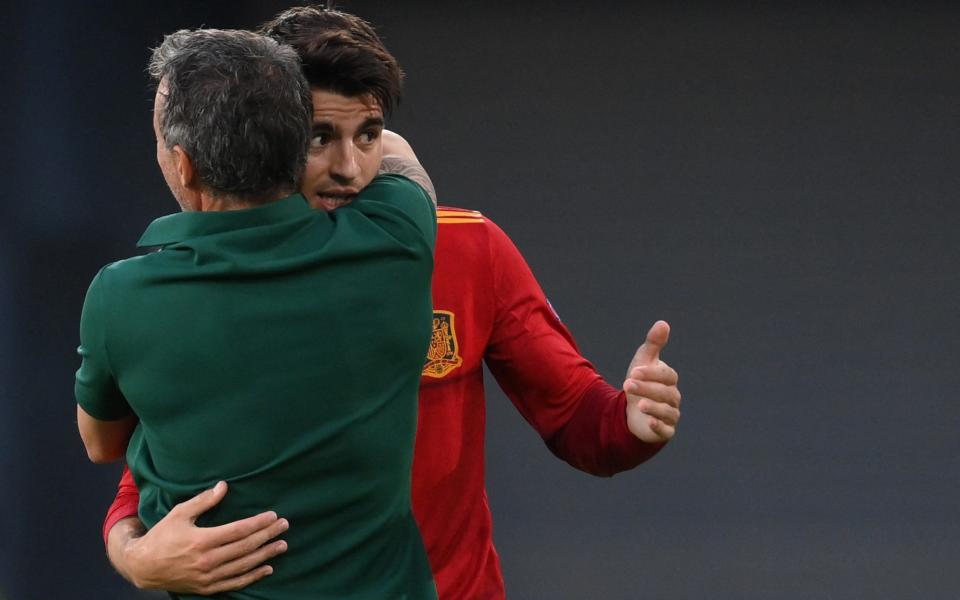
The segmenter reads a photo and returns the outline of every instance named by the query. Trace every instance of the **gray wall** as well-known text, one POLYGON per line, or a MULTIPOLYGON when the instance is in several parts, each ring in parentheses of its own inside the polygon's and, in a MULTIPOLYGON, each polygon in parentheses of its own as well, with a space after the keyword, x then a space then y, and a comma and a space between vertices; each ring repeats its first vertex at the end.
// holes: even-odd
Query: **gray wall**
MULTIPOLYGON (((960 338, 957 223, 960 9, 945 4, 830 4, 793 9, 732 4, 525 2, 404 3, 355 1, 340 4, 375 23, 408 72, 405 100, 391 125, 411 140, 447 204, 481 209, 510 233, 590 360, 615 383, 650 323, 664 317, 674 326, 665 359, 680 370, 685 412, 678 438, 649 464, 609 480, 591 479, 554 458, 491 382, 488 431, 489 489, 508 588, 513 599, 956 598, 960 585, 958 390, 960 338)), ((150 219, 175 209, 154 162, 145 61, 162 34, 183 26, 251 27, 285 6, 286 2, 170 3, 154 14, 145 3, 14 4, 5 10, 2 168, 8 191, 1 206, 0 299, 0 596, 7 600, 139 598, 106 566, 98 531, 120 469, 87 464, 74 427, 72 388, 79 311, 86 285, 101 264, 133 253, 133 244, 150 219)))

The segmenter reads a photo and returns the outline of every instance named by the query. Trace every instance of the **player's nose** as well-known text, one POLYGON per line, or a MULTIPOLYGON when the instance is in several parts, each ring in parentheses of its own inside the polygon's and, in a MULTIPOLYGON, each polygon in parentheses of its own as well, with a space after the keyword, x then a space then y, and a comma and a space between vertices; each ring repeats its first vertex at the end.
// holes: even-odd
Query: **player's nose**
POLYGON ((358 160, 356 147, 349 143, 344 143, 337 153, 332 165, 333 174, 339 178, 347 180, 352 180, 359 176, 360 172, 360 165, 358 160))

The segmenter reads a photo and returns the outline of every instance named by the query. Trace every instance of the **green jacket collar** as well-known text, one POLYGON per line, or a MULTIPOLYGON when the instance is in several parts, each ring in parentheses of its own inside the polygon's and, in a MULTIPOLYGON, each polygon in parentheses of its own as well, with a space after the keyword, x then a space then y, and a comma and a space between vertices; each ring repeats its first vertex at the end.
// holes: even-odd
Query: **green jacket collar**
POLYGON ((301 194, 297 193, 255 208, 226 211, 204 212, 182 212, 158 218, 149 225, 137 243, 138 247, 161 246, 173 244, 192 238, 252 227, 277 223, 314 213, 301 194))

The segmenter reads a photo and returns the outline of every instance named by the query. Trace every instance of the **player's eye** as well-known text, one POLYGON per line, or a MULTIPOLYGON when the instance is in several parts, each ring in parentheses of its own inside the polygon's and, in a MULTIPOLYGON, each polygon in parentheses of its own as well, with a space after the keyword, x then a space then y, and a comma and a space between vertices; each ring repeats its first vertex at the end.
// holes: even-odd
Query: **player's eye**
POLYGON ((318 132, 313 135, 310 141, 310 149, 317 149, 322 148, 330 143, 331 137, 328 133, 320 133, 318 132))
POLYGON ((366 131, 360 134, 360 139, 361 143, 368 144, 372 143, 379 137, 380 133, 378 130, 369 130, 371 131, 366 131))

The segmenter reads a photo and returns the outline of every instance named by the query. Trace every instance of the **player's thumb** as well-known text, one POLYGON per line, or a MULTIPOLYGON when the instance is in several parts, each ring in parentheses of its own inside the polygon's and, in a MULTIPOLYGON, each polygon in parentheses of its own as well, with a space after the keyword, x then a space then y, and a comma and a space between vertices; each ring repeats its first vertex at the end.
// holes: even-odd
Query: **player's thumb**
POLYGON ((632 364, 635 366, 653 364, 659 360, 660 353, 662 349, 668 342, 670 331, 670 325, 665 321, 659 319, 650 329, 643 344, 639 347, 636 353, 632 364))
POLYGON ((220 481, 213 487, 202 492, 191 499, 179 505, 180 511, 183 516, 193 521, 201 515, 215 506, 226 496, 228 486, 225 481, 220 481))

